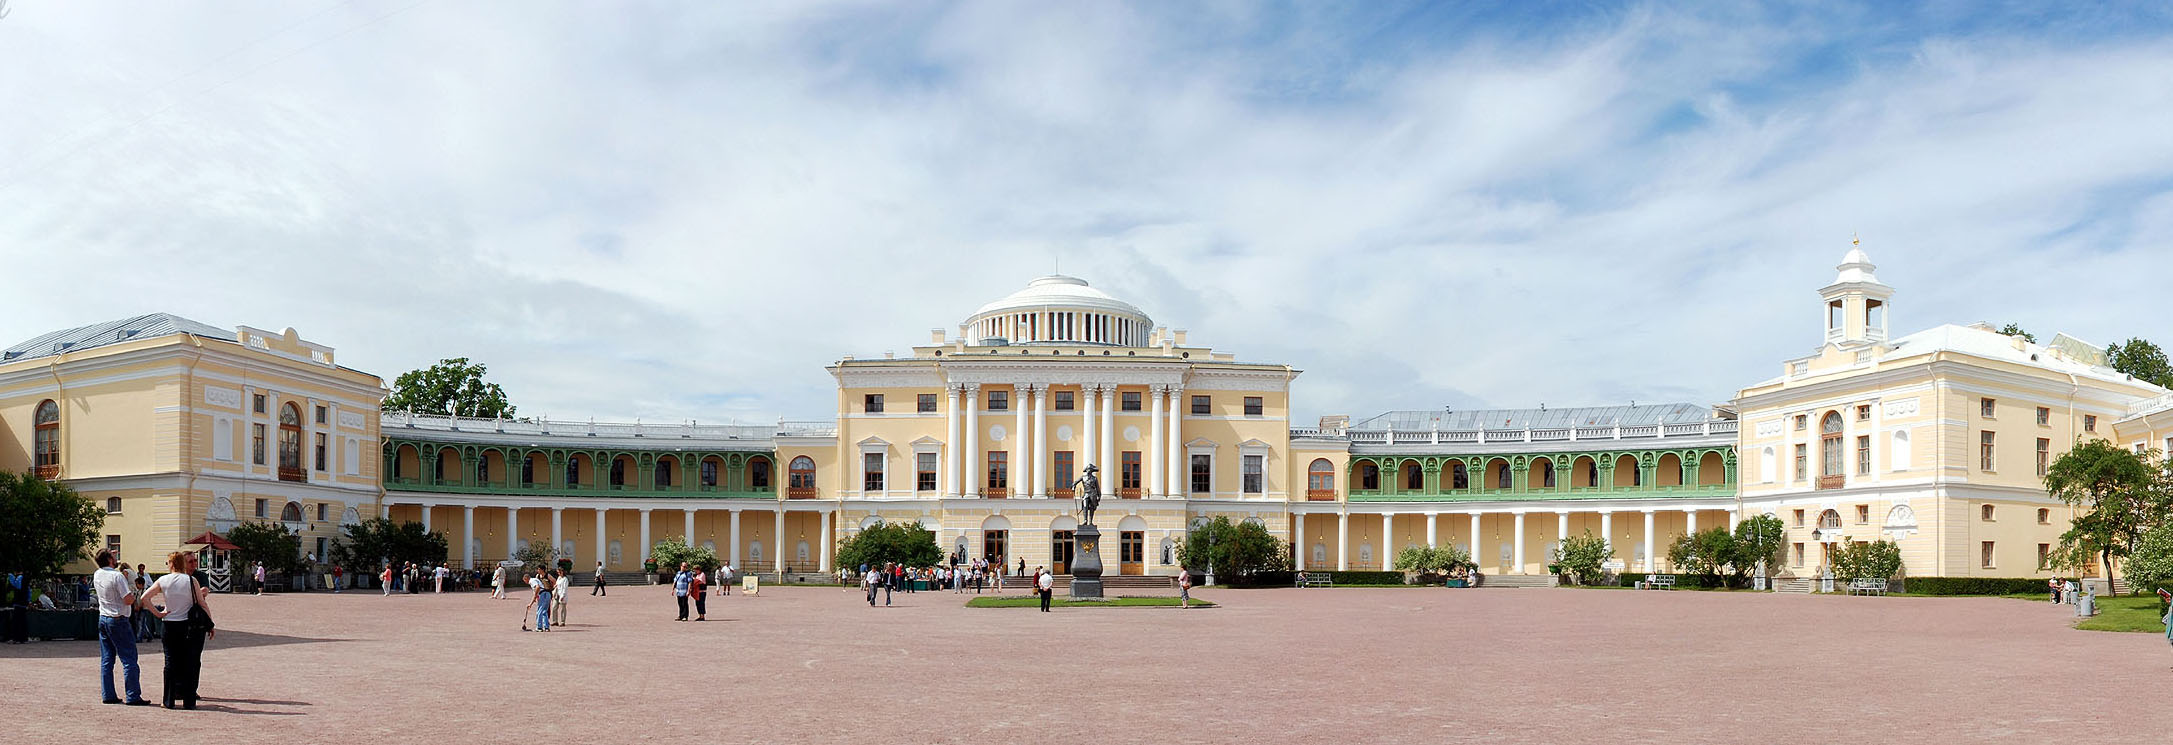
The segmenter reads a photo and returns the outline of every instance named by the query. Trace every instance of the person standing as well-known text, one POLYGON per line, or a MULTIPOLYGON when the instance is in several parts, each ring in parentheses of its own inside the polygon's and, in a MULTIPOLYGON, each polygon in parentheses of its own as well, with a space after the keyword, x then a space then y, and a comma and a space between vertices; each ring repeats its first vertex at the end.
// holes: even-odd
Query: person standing
POLYGON ((134 633, 129 621, 129 614, 137 600, 126 575, 115 567, 115 554, 110 550, 101 550, 96 555, 97 570, 93 573, 92 582, 100 616, 99 625, 101 684, 104 703, 146 707, 150 703, 142 697, 134 633), (121 663, 126 701, 116 695, 112 675, 116 658, 121 663))
POLYGON ((592 596, 607 595, 605 580, 605 567, 603 562, 599 560, 596 564, 593 577, 594 583, 592 590, 592 596))
MULTIPOLYGON (((156 639, 152 622, 153 612, 138 602, 138 607, 134 608, 131 614, 131 622, 136 638, 140 642, 156 639)), ((146 565, 138 563, 130 579, 134 594, 141 599, 148 587, 149 580, 146 565)), ((124 574, 126 568, 123 564, 124 574)))
POLYGON ((260 561, 255 563, 253 571, 254 595, 262 596, 266 578, 266 566, 260 561))
POLYGON ((536 610, 536 632, 546 632, 550 630, 550 608, 552 601, 552 584, 549 575, 540 571, 530 579, 533 593, 530 606, 536 610))
POLYGON ((686 562, 681 562, 673 581, 674 589, 678 610, 676 621, 687 621, 689 617, 689 601, 688 594, 690 590, 693 578, 686 562))
POLYGON ((442 594, 445 580, 448 574, 448 569, 440 563, 433 571, 435 593, 442 594))
POLYGON ((1040 596, 1040 608, 1042 612, 1049 612, 1053 593, 1053 576, 1044 567, 1036 567, 1036 582, 1040 596))
POLYGON ((394 586, 392 565, 388 562, 379 573, 379 577, 381 585, 381 595, 389 597, 392 592, 394 586))
MULTIPOLYGON (((1026 577, 1026 566, 1023 556, 1018 561, 1018 576, 1022 577, 1026 577)), ((1043 569, 1037 567, 1037 571, 1043 571, 1043 569)))
POLYGON ((877 580, 877 575, 870 572, 863 571, 861 574, 861 582, 866 594, 866 599, 869 606, 874 608, 877 592, 876 584, 877 580))
POLYGON ((894 566, 880 570, 880 581, 883 591, 885 607, 890 607, 892 600, 892 596, 895 591, 895 582, 893 570, 894 566))
POLYGON ((492 575, 492 585, 493 589, 491 597, 494 599, 503 599, 506 597, 505 590, 506 573, 504 565, 500 565, 495 568, 492 575))
POLYGON ((195 709, 199 699, 198 686, 200 679, 202 650, 207 637, 215 633, 214 629, 198 628, 190 619, 192 608, 204 607, 208 613, 208 590, 194 578, 200 562, 196 554, 177 551, 168 556, 169 573, 153 584, 140 603, 147 608, 155 608, 158 601, 163 601, 164 647, 163 708, 174 709, 178 702, 183 709, 195 709))
POLYGON ((719 594, 722 596, 729 596, 732 584, 737 576, 728 560, 720 566, 719 594))
POLYGON ((553 605, 552 624, 557 625, 564 625, 566 621, 567 604, 571 586, 570 571, 560 570, 552 570, 555 577, 553 588, 553 605))
POLYGON ((1188 569, 1181 568, 1177 583, 1180 591, 1181 608, 1189 608, 1189 591, 1192 586, 1192 579, 1188 569))
POLYGON ((344 577, 344 570, 342 566, 335 564, 332 568, 331 572, 332 582, 332 592, 336 593, 340 593, 344 577))
POLYGON ((696 566, 691 577, 689 592, 694 604, 696 615, 694 621, 706 621, 707 573, 696 566))

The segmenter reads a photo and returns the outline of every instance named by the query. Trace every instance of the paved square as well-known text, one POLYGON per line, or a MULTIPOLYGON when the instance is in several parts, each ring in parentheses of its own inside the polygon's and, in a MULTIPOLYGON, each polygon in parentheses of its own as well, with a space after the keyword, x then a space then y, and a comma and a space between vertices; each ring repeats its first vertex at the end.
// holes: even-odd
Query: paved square
MULTIPOLYGON (((953 593, 897 594, 894 607, 870 609, 849 589, 769 588, 759 598, 712 598, 709 623, 677 623, 665 588, 624 588, 603 599, 576 592, 569 627, 551 634, 519 633, 521 602, 474 593, 383 597, 370 593, 218 597, 222 633, 206 652, 205 711, 130 709, 98 705, 93 642, 0 645, 0 730, 38 735, 18 742, 78 742, 152 734, 161 742, 485 742, 549 733, 548 742, 1479 742, 2048 741, 2088 732, 2152 732, 2173 725, 2173 711, 2154 697, 2173 676, 2173 653, 2160 636, 2072 631, 2060 606, 1993 598, 1860 598, 1678 592, 1391 589, 1200 591, 1226 607, 1197 611, 1151 608, 1056 611, 967 609, 953 593)), ((157 643, 144 654, 146 696, 159 697, 157 643)))

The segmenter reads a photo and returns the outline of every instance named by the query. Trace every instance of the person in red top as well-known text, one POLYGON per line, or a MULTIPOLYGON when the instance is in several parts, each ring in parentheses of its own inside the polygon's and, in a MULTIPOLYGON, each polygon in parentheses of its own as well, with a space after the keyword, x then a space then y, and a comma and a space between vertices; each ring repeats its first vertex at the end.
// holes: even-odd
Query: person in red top
POLYGON ((696 612, 695 621, 706 621, 706 594, 707 570, 696 569, 692 576, 689 594, 693 598, 696 612))

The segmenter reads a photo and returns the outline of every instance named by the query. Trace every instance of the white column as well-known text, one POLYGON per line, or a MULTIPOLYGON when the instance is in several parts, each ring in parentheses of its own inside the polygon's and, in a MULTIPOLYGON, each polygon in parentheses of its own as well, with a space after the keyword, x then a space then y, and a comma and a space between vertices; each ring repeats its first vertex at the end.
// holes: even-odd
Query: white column
POLYGON ((835 529, 835 513, 827 511, 819 513, 819 522, 822 528, 820 541, 819 570, 826 574, 832 570, 831 551, 832 540, 835 529))
POLYGON ((1032 493, 1035 498, 1047 498, 1049 494, 1049 469, 1052 456, 1047 437, 1047 399, 1049 395, 1048 385, 1036 385, 1032 388, 1033 398, 1033 473, 1035 479, 1032 483, 1032 493))
POLYGON ((1347 571, 1350 552, 1348 537, 1349 516, 1347 512, 1338 513, 1338 527, 1339 535, 1337 565, 1337 571, 1347 571))
MULTIPOLYGON (((550 507, 552 531, 551 544, 554 553, 563 545, 562 532, 562 515, 563 507, 550 507)), ((569 556, 564 558, 573 558, 569 556)))
POLYGON ((1174 498, 1182 498, 1189 493, 1189 468, 1183 441, 1181 424, 1185 408, 1180 408, 1183 390, 1173 385, 1170 389, 1171 406, 1167 444, 1168 452, 1168 487, 1166 494, 1174 498))
POLYGON ((463 557, 463 568, 475 569, 475 557, 471 550, 473 543, 473 524, 475 507, 471 505, 463 505, 463 526, 461 543, 458 549, 463 557))
POLYGON ((595 534, 596 547, 595 556, 595 561, 608 561, 608 539, 606 531, 606 522, 607 510, 600 507, 594 510, 596 527, 595 534))
POLYGON ((1470 538, 1469 553, 1474 564, 1483 564, 1481 553, 1481 513, 1473 512, 1470 516, 1470 538))
POLYGON ((1569 513, 1566 511, 1558 511, 1557 542, 1557 546, 1567 539, 1569 526, 1569 513))
POLYGON ((1729 522, 1728 527, 1731 533, 1739 526, 1741 517, 1740 509, 1736 510, 1730 510, 1728 513, 1729 522))
POLYGON ((1603 540, 1607 542, 1608 551, 1610 559, 1619 558, 1618 554, 1619 548, 1612 534, 1612 511, 1602 511, 1600 514, 1602 522, 1601 531, 1603 540))
POLYGON ((1433 548, 1438 547, 1438 535, 1439 513, 1427 513, 1427 523, 1426 543, 1429 548, 1433 548))
POLYGON ((946 387, 946 414, 947 438, 945 442, 945 463, 942 476, 942 494, 948 497, 955 497, 960 493, 958 477, 959 473, 961 422, 958 415, 960 399, 958 386, 950 385, 946 387))
POLYGON ((1117 393, 1115 385, 1103 387, 1101 392, 1102 402, 1100 429, 1100 446, 1097 452, 1101 474, 1105 483, 1110 485, 1110 493, 1114 494, 1117 487, 1121 482, 1119 454, 1116 450, 1114 425, 1117 393))
POLYGON ((432 527, 432 512, 435 506, 435 503, 425 503, 421 505, 421 523, 423 528, 426 533, 431 531, 432 527))
POLYGON ((1293 513, 1293 554, 1295 570, 1300 572, 1308 570, 1306 565, 1309 548, 1305 535, 1305 515, 1301 513, 1293 513))
MULTIPOLYGON (((1078 430, 1080 457, 1076 460, 1078 473, 1073 474, 1075 479, 1083 476, 1086 465, 1094 465, 1106 489, 1115 485, 1106 470, 1099 465, 1097 405, 1098 386, 1087 385, 1082 387, 1080 394, 1084 408, 1081 426, 1078 430)), ((1154 553, 1159 554, 1158 546, 1154 553)))
POLYGON ((1008 439, 1009 460, 1011 467, 1008 485, 1008 495, 1013 498, 1030 496, 1033 476, 1031 443, 1027 439, 1029 420, 1027 404, 1032 391, 1030 385, 1018 384, 1013 387, 1012 403, 1015 425, 1008 439))
POLYGON ((696 545, 694 539, 694 527, 695 517, 694 510, 690 509, 683 509, 683 527, 682 540, 690 546, 696 545))
POLYGON ((785 570, 785 540, 784 536, 785 524, 785 512, 781 504, 776 512, 775 523, 775 529, 772 535, 776 548, 773 552, 774 557, 775 571, 779 573, 781 582, 782 575, 785 570))
POLYGON ((1396 513, 1390 512, 1383 512, 1383 536, 1376 554, 1380 562, 1380 569, 1387 570, 1393 562, 1394 554, 1394 530, 1393 521, 1396 513))
POLYGON ((744 568, 740 547, 740 521, 741 511, 733 508, 730 512, 729 525, 729 561, 736 567, 744 568))
POLYGON ((963 462, 959 470, 960 477, 963 481, 962 493, 968 496, 981 496, 983 479, 980 474, 980 458, 978 413, 981 405, 978 384, 965 384, 962 392, 966 408, 964 450, 961 456, 963 462))
POLYGON ((1658 565, 1654 552, 1655 543, 1654 532, 1654 510, 1643 510, 1644 525, 1643 546, 1645 561, 1644 572, 1652 572, 1658 565))
POLYGON ((1698 517, 1696 509, 1684 509, 1686 516, 1686 533, 1695 534, 1698 530, 1697 525, 1698 517))
POLYGON ((637 565, 639 560, 648 558, 651 545, 650 523, 651 509, 639 509, 639 522, 640 544, 638 551, 637 565))
POLYGON ((1164 416, 1163 407, 1165 386, 1152 386, 1148 395, 1152 399, 1150 420, 1149 449, 1145 456, 1146 461, 1142 496, 1155 497, 1163 496, 1165 470, 1162 464, 1164 453, 1164 416))
POLYGON ((1523 550, 1524 546, 1526 514, 1522 512, 1515 512, 1514 517, 1514 533, 1511 556, 1513 569, 1512 573, 1519 574, 1524 574, 1525 557, 1523 550))

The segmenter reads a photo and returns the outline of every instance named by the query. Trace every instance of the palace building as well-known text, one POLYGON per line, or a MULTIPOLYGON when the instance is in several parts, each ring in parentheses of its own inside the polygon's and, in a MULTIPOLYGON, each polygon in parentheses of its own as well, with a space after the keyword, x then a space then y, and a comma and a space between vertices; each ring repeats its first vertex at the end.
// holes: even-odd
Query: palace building
POLYGON ((0 364, 0 468, 33 468, 109 504, 108 541, 150 555, 242 520, 282 520, 305 536, 298 550, 323 555, 324 542, 363 513, 420 523, 449 537, 455 565, 483 566, 543 541, 579 564, 633 572, 655 542, 672 537, 712 549, 750 572, 830 573, 836 542, 878 521, 920 523, 948 553, 1065 571, 1073 556, 1080 478, 1093 466, 1105 491, 1096 522, 1116 539, 1103 557, 1113 575, 1172 575, 1188 525, 1214 516, 1258 523, 1289 544, 1299 569, 1383 569, 1407 545, 1459 546, 1494 576, 1541 575, 1565 536, 1605 536, 1622 571, 1671 571, 1665 553, 1677 536, 1771 513, 1789 527, 1783 576, 1814 577, 1841 542, 1891 538, 1902 545, 1907 573, 1922 576, 2049 576, 2041 561, 2070 517, 2037 480, 2046 464, 2082 437, 2105 437, 2143 450, 2173 444, 2173 394, 2105 368, 2102 350, 2063 336, 2042 347, 1974 326, 1942 326, 1899 338, 1886 333, 1893 292, 1855 248, 1820 294, 1826 329, 1818 347, 1724 405, 1669 404, 1546 409, 1393 411, 1355 421, 1338 415, 1295 427, 1289 393, 1298 369, 1213 349, 1076 277, 1049 275, 980 308, 903 355, 841 359, 827 368, 838 389, 832 418, 767 426, 510 421, 379 411, 380 378, 334 366, 330 348, 242 326, 230 332, 161 314, 53 333, 8 349, 0 364))

